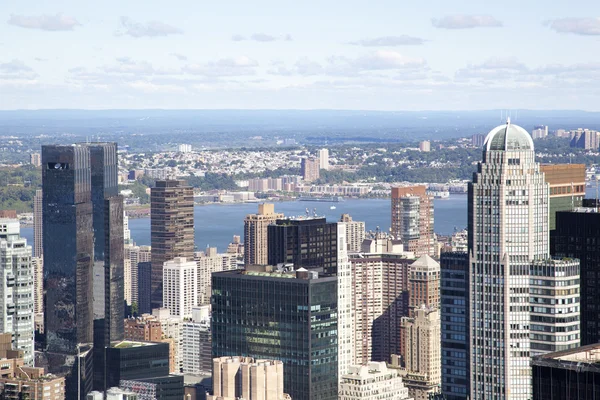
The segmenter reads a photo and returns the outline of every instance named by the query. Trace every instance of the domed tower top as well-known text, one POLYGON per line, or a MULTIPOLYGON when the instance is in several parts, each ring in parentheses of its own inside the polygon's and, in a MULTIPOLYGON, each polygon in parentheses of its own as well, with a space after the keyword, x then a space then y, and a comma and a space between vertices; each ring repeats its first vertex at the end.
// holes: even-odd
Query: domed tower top
POLYGON ((517 151, 521 150, 534 151, 534 146, 533 141, 529 133, 521 127, 510 123, 510 117, 506 124, 497 127, 491 130, 484 141, 484 149, 487 151, 491 150, 498 151, 517 151))

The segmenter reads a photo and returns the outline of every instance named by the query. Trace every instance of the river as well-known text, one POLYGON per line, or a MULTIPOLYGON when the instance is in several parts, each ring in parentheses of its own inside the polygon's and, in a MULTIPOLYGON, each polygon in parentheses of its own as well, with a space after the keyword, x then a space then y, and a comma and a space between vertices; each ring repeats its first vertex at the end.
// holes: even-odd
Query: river
MULTIPOLYGON (((198 249, 202 249, 208 246, 217 247, 219 251, 225 251, 228 244, 232 241, 233 235, 243 236, 243 222, 246 215, 257 212, 259 206, 255 203, 237 203, 235 204, 215 204, 196 206, 194 211, 195 223, 195 243, 198 249)), ((350 214, 355 221, 365 221, 367 230, 374 230, 378 227, 383 231, 388 231, 391 225, 391 199, 387 199, 350 199, 337 203, 328 203, 297 201, 275 202, 275 210, 288 216, 299 215, 305 215, 307 207, 312 214, 314 208, 318 215, 324 215, 329 222, 337 221, 343 213, 350 214), (330 209, 333 204, 336 208, 330 209)), ((446 199, 434 199, 434 229, 437 234, 451 234, 455 228, 460 229, 466 228, 467 220, 467 194, 454 194, 446 199)), ((150 218, 145 218, 129 219, 129 225, 132 239, 139 245, 150 245, 150 218)), ((27 238, 29 243, 33 243, 33 227, 22 227, 21 232, 23 237, 27 238)))

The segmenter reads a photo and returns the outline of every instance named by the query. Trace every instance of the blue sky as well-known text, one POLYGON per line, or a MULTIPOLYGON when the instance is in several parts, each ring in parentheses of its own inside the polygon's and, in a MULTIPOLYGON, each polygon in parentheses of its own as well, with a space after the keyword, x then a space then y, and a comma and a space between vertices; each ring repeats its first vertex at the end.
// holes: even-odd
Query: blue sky
POLYGON ((6 1, 0 8, 0 109, 77 108, 95 109, 118 108, 159 108, 324 109, 407 110, 531 109, 577 109, 600 111, 600 2, 594 1, 429 1, 425 2, 403 1, 159 1, 6 1))

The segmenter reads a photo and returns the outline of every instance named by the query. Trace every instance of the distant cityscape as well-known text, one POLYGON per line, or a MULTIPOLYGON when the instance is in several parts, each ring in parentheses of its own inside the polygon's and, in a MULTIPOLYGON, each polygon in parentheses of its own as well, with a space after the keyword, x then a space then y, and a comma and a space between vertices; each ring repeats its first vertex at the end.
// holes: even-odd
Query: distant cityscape
POLYGON ((580 157, 596 157, 599 133, 589 129, 550 131, 547 126, 535 126, 531 133, 509 120, 486 134, 454 140, 454 144, 421 141, 416 148, 392 151, 385 147, 364 150, 359 147, 267 150, 195 150, 191 144, 180 144, 177 151, 146 154, 122 151, 116 142, 48 143, 30 154, 30 164, 3 168, 9 180, 19 175, 24 181, 2 187, 34 190, 29 206, 20 210, 4 208, 0 216, 0 256, 4 274, 0 356, 7 366, 0 380, 0 391, 6 398, 55 399, 316 399, 567 399, 573 389, 600 394, 595 380, 600 324, 596 293, 600 236, 598 199, 585 193, 598 179, 594 164, 539 162, 574 146, 580 157), (194 207, 214 203, 251 202, 256 211, 239 220, 227 248, 197 248, 194 237, 199 229, 210 233, 217 228, 195 218, 194 207), (470 166, 472 178, 438 182, 397 182, 365 178, 352 182, 322 180, 333 172, 350 172, 381 165, 408 170, 470 166), (350 213, 331 220, 316 212, 315 203, 332 210, 353 198, 375 197, 386 204, 387 224, 372 230, 350 213), (435 231, 435 203, 448 201, 450 195, 462 195, 468 221, 446 235, 435 231), (138 244, 129 226, 135 217, 150 217, 150 244, 138 244), (203 190, 191 177, 205 179, 210 173, 229 177, 236 187, 203 190), (290 215, 281 211, 285 200, 305 202, 307 211, 290 215), (27 225, 33 226, 33 244, 23 237, 27 225), (449 152, 462 154, 461 158, 449 158, 449 152))

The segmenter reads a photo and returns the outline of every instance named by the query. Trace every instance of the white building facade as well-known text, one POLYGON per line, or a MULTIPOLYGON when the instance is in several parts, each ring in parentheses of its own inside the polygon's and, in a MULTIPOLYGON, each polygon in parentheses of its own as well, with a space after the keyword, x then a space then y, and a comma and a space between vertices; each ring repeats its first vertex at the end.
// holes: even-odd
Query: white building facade
POLYGON ((338 252, 337 257, 338 309, 338 382, 341 382, 341 378, 355 362, 354 329, 354 325, 352 297, 352 270, 347 251, 346 230, 345 222, 338 222, 337 227, 338 252))
POLYGON ((403 381, 396 370, 388 369, 385 362, 369 362, 369 364, 350 367, 349 371, 340 378, 342 379, 338 399, 343 400, 410 400, 408 389, 404 386, 403 381))
POLYGON ((535 161, 534 146, 530 135, 522 128, 508 123, 490 131, 484 142, 483 159, 469 187, 469 222, 470 333, 471 399, 503 399, 526 400, 532 398, 530 356, 530 265, 533 260, 547 259, 549 255, 548 236, 549 189, 539 166, 535 161))
POLYGON ((187 261, 185 257, 178 257, 164 263, 163 274, 163 306, 169 309, 172 316, 182 319, 191 318, 192 314, 192 308, 198 305, 197 288, 198 283, 197 278, 197 267, 195 261, 187 261))
POLYGON ((20 237, 20 222, 15 219, 0 219, 0 267, 2 283, 0 287, 0 333, 13 333, 13 349, 23 351, 23 358, 26 366, 34 366, 34 271, 31 263, 32 253, 32 247, 28 245, 26 239, 20 237))

